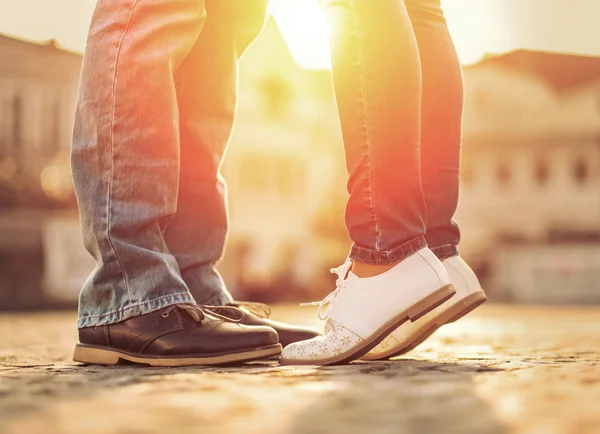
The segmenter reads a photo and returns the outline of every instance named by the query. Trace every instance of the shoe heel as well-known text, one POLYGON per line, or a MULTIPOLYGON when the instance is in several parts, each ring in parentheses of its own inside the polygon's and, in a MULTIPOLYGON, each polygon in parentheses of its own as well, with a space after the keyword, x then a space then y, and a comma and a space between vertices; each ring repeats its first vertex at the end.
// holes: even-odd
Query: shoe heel
POLYGON ((87 364, 112 365, 117 365, 120 359, 119 354, 112 351, 96 348, 92 348, 81 344, 77 344, 74 352, 73 359, 76 362, 87 364))
POLYGON ((409 319, 414 322, 430 312, 451 298, 456 292, 455 288, 451 283, 440 288, 416 304, 409 310, 408 315, 409 319))
POLYGON ((469 313, 474 310, 482 304, 487 301, 487 297, 484 292, 485 291, 481 290, 472 294, 471 294, 459 303, 455 310, 445 322, 446 324, 454 322, 460 319, 469 313))

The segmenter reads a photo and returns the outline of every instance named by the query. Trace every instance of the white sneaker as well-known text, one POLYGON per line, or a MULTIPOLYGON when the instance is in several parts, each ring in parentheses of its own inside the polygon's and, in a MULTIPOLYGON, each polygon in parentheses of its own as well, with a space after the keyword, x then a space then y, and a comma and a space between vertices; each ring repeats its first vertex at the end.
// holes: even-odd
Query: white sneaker
POLYGON ((456 295, 450 300, 432 311, 417 321, 405 323, 391 334, 375 348, 361 358, 365 360, 381 360, 407 353, 425 341, 442 325, 453 322, 461 318, 476 308, 487 300, 486 294, 481 288, 479 281, 475 274, 465 261, 459 255, 444 259, 443 263, 456 290, 456 295))
POLYGON ((280 361, 284 364, 337 364, 349 362, 365 354, 377 345, 390 333, 409 320, 415 321, 449 299, 455 294, 455 290, 443 265, 429 249, 425 248, 405 259, 388 271, 375 277, 361 278, 349 271, 352 264, 349 258, 341 268, 331 270, 338 276, 335 290, 319 303, 319 318, 327 321, 325 325, 325 335, 308 340, 290 344, 284 348, 280 361), (327 309, 323 315, 323 309, 327 305, 327 309))

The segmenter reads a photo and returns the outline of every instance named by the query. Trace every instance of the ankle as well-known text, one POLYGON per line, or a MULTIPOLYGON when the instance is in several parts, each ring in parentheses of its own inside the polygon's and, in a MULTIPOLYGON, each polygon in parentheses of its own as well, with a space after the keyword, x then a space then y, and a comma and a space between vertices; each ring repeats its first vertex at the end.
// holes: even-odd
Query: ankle
POLYGON ((355 260, 354 259, 352 268, 352 272, 360 278, 364 278, 373 277, 384 273, 388 271, 397 265, 400 261, 390 264, 376 264, 366 263, 355 260))

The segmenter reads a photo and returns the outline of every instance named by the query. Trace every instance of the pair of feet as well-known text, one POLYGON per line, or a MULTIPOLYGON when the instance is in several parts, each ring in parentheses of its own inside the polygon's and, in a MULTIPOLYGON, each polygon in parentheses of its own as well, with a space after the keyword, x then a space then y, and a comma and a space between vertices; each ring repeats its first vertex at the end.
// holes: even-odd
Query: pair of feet
POLYGON ((76 347, 73 359, 80 363, 109 365, 133 363, 152 366, 173 367, 200 365, 218 365, 237 364, 251 361, 277 358, 281 355, 282 347, 295 342, 307 340, 320 335, 318 331, 305 327, 294 326, 269 319, 270 311, 268 306, 258 303, 232 303, 226 306, 204 306, 185 304, 174 305, 115 324, 79 329, 79 343, 76 347))
POLYGON ((386 359, 409 351, 421 343, 442 325, 456 320, 484 302, 486 298, 474 273, 459 256, 440 262, 429 249, 423 249, 379 276, 360 279, 350 271, 350 261, 334 271, 338 275, 337 288, 321 304, 319 311, 320 317, 326 320, 324 335, 310 328, 293 326, 270 320, 268 307, 260 304, 240 303, 220 307, 210 306, 175 305, 116 324, 80 329, 80 343, 76 347, 74 360, 82 363, 97 364, 136 363, 157 366, 222 365, 280 357, 280 362, 287 364, 332 364, 345 363, 358 358, 369 360, 386 359))

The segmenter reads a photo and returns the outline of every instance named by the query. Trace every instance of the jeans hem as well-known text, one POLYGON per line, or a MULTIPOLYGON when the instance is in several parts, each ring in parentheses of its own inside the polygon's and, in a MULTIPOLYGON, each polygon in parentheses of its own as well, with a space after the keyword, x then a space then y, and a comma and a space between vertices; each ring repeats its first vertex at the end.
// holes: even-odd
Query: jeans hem
POLYGON ((150 313, 171 305, 185 303, 196 304, 194 299, 189 292, 175 294, 171 294, 131 305, 127 306, 99 315, 80 315, 76 328, 83 328, 87 327, 108 325, 118 323, 134 317, 150 313))
POLYGON ((443 260, 454 256, 458 256, 459 254, 457 246, 453 244, 445 244, 440 246, 430 247, 430 248, 434 254, 438 257, 439 260, 443 260))
POLYGON ((427 243, 424 237, 422 236, 411 240, 395 248, 388 251, 377 251, 353 245, 350 254, 350 258, 365 263, 383 265, 398 262, 410 256, 420 250, 427 247, 427 243))

